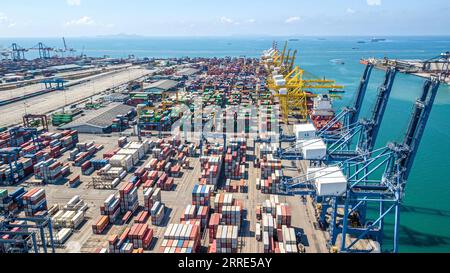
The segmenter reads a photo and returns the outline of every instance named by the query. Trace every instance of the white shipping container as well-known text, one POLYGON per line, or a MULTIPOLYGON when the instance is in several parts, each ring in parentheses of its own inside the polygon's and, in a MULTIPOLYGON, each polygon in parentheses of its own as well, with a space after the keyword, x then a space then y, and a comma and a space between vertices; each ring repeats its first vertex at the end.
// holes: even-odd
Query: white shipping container
POLYGON ((340 196, 346 191, 347 187, 347 180, 342 171, 337 165, 332 167, 320 168, 308 168, 308 179, 313 179, 317 190, 317 194, 320 196, 340 196))
POLYGON ((309 140, 315 138, 316 138, 316 129, 312 123, 308 123, 304 124, 296 124, 293 126, 293 130, 297 140, 309 140))
POLYGON ((301 148, 303 157, 306 160, 321 160, 325 158, 326 157, 327 147, 323 140, 319 139, 309 139, 311 140, 300 141, 301 148))
POLYGON ((56 242, 59 244, 63 244, 69 237, 72 233, 72 229, 68 228, 62 228, 57 234, 56 238, 56 242))
POLYGON ((72 220, 72 227, 75 229, 77 229, 79 225, 83 222, 84 218, 84 213, 83 211, 79 211, 72 219, 71 222, 72 220))

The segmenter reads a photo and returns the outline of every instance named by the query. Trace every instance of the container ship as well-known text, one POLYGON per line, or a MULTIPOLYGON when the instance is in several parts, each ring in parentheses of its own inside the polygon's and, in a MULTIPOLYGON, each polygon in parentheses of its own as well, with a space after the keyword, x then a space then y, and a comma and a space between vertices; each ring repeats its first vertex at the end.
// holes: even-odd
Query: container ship
MULTIPOLYGON (((332 100, 330 96, 326 94, 319 94, 313 101, 312 109, 310 111, 309 117, 317 130, 321 130, 325 126, 335 117, 335 112, 332 106, 332 100)), ((342 127, 342 123, 338 122, 328 129, 331 131, 337 130, 342 127)))

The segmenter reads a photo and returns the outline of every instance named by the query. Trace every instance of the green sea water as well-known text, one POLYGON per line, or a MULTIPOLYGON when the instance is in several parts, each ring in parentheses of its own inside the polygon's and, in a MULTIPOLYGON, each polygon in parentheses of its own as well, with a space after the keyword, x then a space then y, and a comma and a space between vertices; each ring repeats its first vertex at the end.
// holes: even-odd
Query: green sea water
MULTIPOLYGON (((400 240, 400 252, 450 252, 450 182, 449 176, 450 130, 450 87, 441 85, 408 182, 403 206, 401 211, 400 240)), ((425 59, 434 57, 442 52, 450 50, 450 37, 387 37, 385 42, 358 44, 359 39, 368 41, 370 37, 297 37, 298 41, 290 42, 290 47, 299 51, 297 62, 303 68, 315 76, 335 79, 337 83, 345 85, 346 92, 341 100, 334 104, 337 109, 350 104, 364 68, 358 61, 363 57, 382 57, 412 59, 425 59), (346 65, 333 64, 331 59, 343 59, 346 65)), ((78 38, 66 39, 70 47, 91 56, 127 57, 130 53, 140 57, 160 57, 205 56, 209 57, 238 56, 260 57, 261 51, 271 47, 273 38, 268 37, 254 38, 233 37, 219 38, 128 38, 124 39, 92 38, 78 38)), ((399 74, 396 79, 377 142, 378 148, 390 141, 402 141, 414 102, 419 95, 424 80, 417 77, 399 74)), ((385 73, 374 70, 371 79, 362 111, 362 117, 368 117, 376 94, 377 88, 381 83, 385 73)), ((46 39, 41 39, 0 39, 0 47, 8 47, 13 41, 24 47, 32 47, 40 40, 49 46, 62 47, 62 42, 58 39, 46 39)), ((388 222, 385 236, 389 239, 391 226, 388 222)), ((277 37, 279 48, 287 38, 277 37)), ((34 52, 29 52, 31 58, 34 52)))

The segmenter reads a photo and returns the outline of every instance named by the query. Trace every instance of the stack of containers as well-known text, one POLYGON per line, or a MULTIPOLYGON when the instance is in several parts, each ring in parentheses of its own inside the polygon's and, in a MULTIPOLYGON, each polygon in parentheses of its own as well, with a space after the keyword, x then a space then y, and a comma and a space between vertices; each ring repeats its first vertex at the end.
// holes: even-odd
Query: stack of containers
POLYGON ((159 201, 156 201, 152 207, 151 210, 151 218, 152 224, 157 226, 161 225, 165 215, 165 205, 159 201))
POLYGON ((214 156, 201 156, 200 160, 202 164, 202 168, 200 180, 200 184, 205 185, 212 185, 217 186, 218 180, 220 176, 220 172, 222 164, 222 156, 212 155, 214 156))
POLYGON ((109 161, 104 159, 91 159, 90 161, 94 169, 94 170, 98 170, 106 166, 107 164, 108 166, 109 161))
POLYGON ((217 213, 222 213, 222 210, 223 206, 232 206, 233 204, 233 195, 229 193, 219 193, 215 196, 214 201, 214 212, 217 213))
POLYGON ((120 187, 119 191, 120 197, 120 206, 122 213, 124 213, 128 211, 134 212, 138 207, 139 206, 138 201, 138 195, 137 188, 131 183, 125 183, 120 187))
POLYGON ((197 209, 195 205, 187 205, 180 219, 180 221, 184 221, 197 219, 196 215, 197 211, 197 209))
POLYGON ((196 206, 197 210, 196 215, 196 219, 200 221, 201 229, 204 230, 207 226, 208 221, 209 217, 209 206, 196 206))
POLYGON ((92 174, 95 170, 95 169, 91 161, 86 161, 82 164, 81 165, 81 170, 83 175, 88 175, 92 174))
POLYGON ((195 184, 192 191, 192 204, 195 205, 208 206, 210 205, 210 201, 214 187, 215 186, 209 185, 201 185, 195 184))
POLYGON ((66 228, 77 229, 84 219, 84 211, 77 211, 63 210, 59 210, 52 218, 52 222, 55 228, 61 228, 59 227, 66 228))
POLYGON ((21 158, 17 161, 19 166, 21 164, 23 167, 23 173, 24 177, 26 177, 34 173, 33 163, 32 159, 28 158, 21 158))
POLYGON ((100 169, 97 173, 97 175, 102 177, 106 180, 113 180, 119 178, 119 180, 123 179, 126 175, 126 171, 121 167, 114 167, 110 164, 109 164, 104 167, 100 169))
POLYGON ((278 238, 280 243, 282 242, 286 253, 298 253, 297 242, 296 236, 294 228, 290 228, 286 226, 283 225, 281 229, 282 233, 282 239, 278 238))
POLYGON ((102 234, 104 230, 105 230, 109 223, 109 217, 105 215, 104 215, 99 218, 99 219, 96 223, 92 225, 92 229, 94 234, 102 234))
POLYGON ((172 154, 171 144, 167 146, 163 147, 159 154, 158 156, 157 154, 157 158, 160 160, 165 160, 171 156, 172 154))
POLYGON ((72 149, 78 142, 78 131, 74 130, 70 131, 68 131, 67 130, 62 132, 63 138, 62 136, 61 141, 62 147, 66 150, 72 149))
POLYGON ((109 165, 110 163, 112 167, 121 167, 125 169, 126 171, 130 171, 133 166, 134 166, 132 156, 130 155, 116 154, 110 158, 109 161, 109 165))
POLYGON ((264 253, 270 253, 271 249, 271 240, 272 242, 271 238, 273 238, 269 236, 269 232, 265 231, 263 231, 263 235, 262 237, 263 241, 264 253))
MULTIPOLYGON (((130 227, 126 227, 120 236, 116 235, 112 235, 108 238, 109 248, 108 246, 109 253, 125 253, 125 251, 124 250, 129 248, 127 245, 125 248, 121 248, 126 244, 127 244, 128 239, 128 235, 130 231, 130 227)), ((131 248, 133 248, 132 245, 131 248)))
POLYGON ((128 238, 133 245, 134 249, 139 248, 148 249, 150 245, 153 238, 153 229, 149 228, 150 227, 146 224, 134 224, 130 229, 129 233, 128 234, 128 238))
POLYGON ((256 186, 257 190, 261 190, 262 193, 270 194, 274 194, 277 193, 279 184, 280 184, 282 176, 283 176, 282 170, 276 170, 266 179, 261 179, 257 178, 256 182, 256 186))
POLYGON ((225 183, 224 190, 227 192, 236 193, 240 192, 241 193, 246 193, 247 191, 247 185, 246 180, 242 179, 238 181, 229 179, 227 179, 225 183))
POLYGON ((169 191, 173 188, 174 182, 174 178, 167 175, 167 173, 163 173, 158 180, 156 184, 157 187, 160 188, 165 191, 169 191))
POLYGON ((222 217, 221 222, 227 225, 240 226, 241 222, 241 208, 238 206, 223 206, 222 209, 222 217))
POLYGON ((9 194, 7 190, 5 189, 0 190, 0 211, 7 212, 15 213, 19 208, 23 206, 23 201, 22 197, 26 192, 24 188, 20 187, 13 192, 9 194))
POLYGON ((148 150, 148 143, 147 141, 143 143, 135 142, 131 142, 125 145, 124 148, 126 149, 137 150, 139 159, 141 159, 144 157, 148 150))
POLYGON ((170 168, 170 176, 175 177, 180 177, 181 173, 180 174, 181 168, 182 167, 178 164, 176 164, 170 168))
POLYGON ((34 172, 37 179, 41 179, 45 183, 57 183, 63 176, 63 163, 59 162, 54 159, 49 159, 49 160, 42 162, 37 163, 34 167, 34 172))
POLYGON ((285 226, 290 227, 291 225, 291 209, 289 205, 284 203, 276 206, 276 226, 277 228, 281 228, 281 226, 285 226))
POLYGON ((278 195, 270 195, 270 197, 269 199, 264 201, 262 209, 263 209, 263 213, 268 213, 275 217, 276 215, 276 209, 277 205, 280 205, 278 195))
POLYGON ((94 142, 89 142, 91 143, 78 143, 77 145, 77 149, 75 150, 81 151, 75 156, 74 165, 76 166, 80 166, 95 155, 95 153, 100 149, 104 147, 100 145, 100 146, 97 147, 94 142))
POLYGON ((102 206, 100 208, 101 215, 105 215, 109 217, 109 221, 110 223, 114 223, 118 222, 120 213, 121 211, 120 207, 121 203, 120 199, 115 195, 111 194, 104 202, 102 206))
POLYGON ((274 233, 276 229, 274 227, 274 220, 272 214, 267 213, 263 213, 262 216, 263 240, 264 248, 264 252, 267 253, 271 252, 274 247, 274 233))
POLYGON ((259 158, 268 158, 266 157, 270 154, 275 154, 277 149, 277 144, 273 143, 260 143, 259 148, 259 158))
POLYGON ((72 228, 63 228, 57 232, 54 239, 55 239, 55 243, 60 244, 64 244, 64 243, 69 237, 72 234, 73 230, 72 228))
POLYGON ((87 204, 85 203, 83 199, 80 198, 80 196, 76 195, 63 207, 64 210, 77 211, 86 211, 88 208, 87 204))
POLYGON ((192 224, 169 224, 164 234, 162 243, 161 244, 161 253, 196 253, 200 245, 200 225, 192 224))
POLYGON ((8 209, 11 203, 12 203, 12 199, 10 197, 9 199, 8 190, 6 189, 0 189, 0 211, 6 211, 10 210, 8 209))
POLYGON ((118 146, 121 148, 125 147, 125 146, 128 142, 128 141, 127 137, 122 137, 118 139, 118 146))
POLYGON ((158 162, 159 161, 155 158, 151 158, 153 159, 150 159, 149 163, 145 166, 145 169, 151 171, 156 170, 158 162))
POLYGON ((261 236, 261 223, 257 222, 256 224, 255 231, 255 237, 257 241, 261 241, 262 237, 261 236))
POLYGON ((237 253, 238 245, 238 228, 237 226, 229 225, 219 225, 217 229, 216 237, 215 242, 214 240, 212 244, 216 246, 212 248, 215 248, 217 253, 237 253))
POLYGON ((225 177, 233 179, 246 179, 245 165, 246 163, 246 140, 243 138, 231 138, 230 141, 229 147, 225 156, 225 177))
POLYGON ((267 213, 263 213, 262 216, 263 233, 264 232, 268 232, 270 237, 272 237, 274 236, 275 228, 275 223, 274 218, 272 215, 272 214, 267 213))
POLYGON ((222 215, 219 213, 213 213, 210 218, 208 226, 209 234, 209 241, 211 244, 215 240, 218 227, 220 225, 221 217, 222 215))
POLYGON ((135 165, 139 162, 140 158, 139 159, 139 154, 138 150, 122 148, 122 149, 118 151, 116 155, 117 155, 131 156, 132 162, 133 167, 135 165))
POLYGON ((116 148, 116 149, 109 151, 108 151, 103 154, 103 158, 105 159, 109 159, 115 155, 120 149, 121 148, 116 148))
POLYGON ((45 145, 50 145, 50 149, 54 148, 55 154, 66 151, 73 148, 78 141, 78 131, 74 130, 65 130, 60 133, 56 133, 48 132, 41 134, 40 137, 44 140, 43 143, 45 145))
POLYGON ((136 223, 140 223, 145 224, 147 221, 150 215, 148 211, 144 210, 140 212, 139 212, 134 221, 136 223))
POLYGON ((265 160, 260 164, 261 170, 261 177, 264 179, 266 179, 270 177, 275 171, 276 170, 281 170, 281 160, 277 159, 274 158, 272 154, 268 154, 266 160, 265 160))
POLYGON ((155 183, 156 183, 159 178, 158 173, 157 171, 146 171, 148 172, 147 179, 144 183, 143 187, 144 189, 144 190, 148 188, 153 187, 155 183))
POLYGON ((45 191, 44 189, 40 189, 36 188, 29 191, 22 196, 23 203, 26 216, 34 216, 37 212, 42 211, 47 209, 47 203, 45 191))
POLYGON ((144 206, 147 211, 150 211, 155 203, 158 201, 161 201, 161 189, 157 188, 155 188, 155 189, 150 187, 145 189, 144 190, 144 206))
POLYGON ((75 161, 75 158, 76 160, 78 153, 79 155, 79 150, 76 148, 72 150, 69 153, 69 155, 68 160, 71 161, 75 161))

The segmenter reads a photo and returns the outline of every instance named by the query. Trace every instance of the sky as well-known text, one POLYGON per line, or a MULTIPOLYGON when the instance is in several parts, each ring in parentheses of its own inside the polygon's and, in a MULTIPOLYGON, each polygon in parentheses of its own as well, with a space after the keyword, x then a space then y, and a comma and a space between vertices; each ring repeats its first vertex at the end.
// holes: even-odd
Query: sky
POLYGON ((147 36, 286 36, 337 35, 341 36, 408 35, 450 35, 450 0, 442 0, 289 0, 266 1, 250 0, 87 0, 19 0, 9 1, 3 0, 0 6, 0 37, 72 37, 125 34, 147 36))

